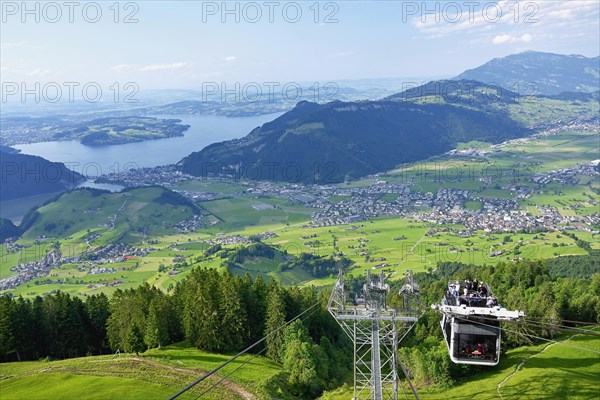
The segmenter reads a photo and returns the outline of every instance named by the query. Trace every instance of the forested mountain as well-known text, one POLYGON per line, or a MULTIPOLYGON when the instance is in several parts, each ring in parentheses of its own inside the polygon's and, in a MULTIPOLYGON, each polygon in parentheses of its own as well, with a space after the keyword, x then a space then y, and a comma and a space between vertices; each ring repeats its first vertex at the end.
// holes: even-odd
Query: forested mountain
POLYGON ((460 142, 476 140, 496 143, 528 134, 529 130, 513 120, 506 112, 491 112, 471 101, 471 107, 444 103, 431 104, 397 101, 385 101, 317 104, 308 102, 300 102, 293 110, 253 131, 244 138, 214 144, 183 159, 179 165, 184 172, 198 176, 205 176, 217 173, 233 173, 245 178, 310 183, 324 183, 339 182, 391 169, 400 164, 419 160, 451 150, 460 142))
POLYGON ((8 153, 12 154, 19 153, 20 151, 20 150, 13 148, 9 146, 0 145, 0 153, 8 153))
POLYGON ((2 151, 0 154, 1 180, 0 191, 0 201, 42 194, 62 192, 71 188, 84 179, 84 177, 78 173, 70 170, 62 163, 51 162, 41 157, 17 153, 9 153, 2 151))
POLYGON ((0 243, 7 239, 8 238, 12 237, 16 237, 20 235, 20 231, 18 227, 13 224, 10 220, 2 218, 0 218, 0 243))
POLYGON ((468 70, 459 75, 455 79, 469 79, 497 85, 520 93, 529 95, 536 94, 551 95, 563 92, 593 92, 598 90, 600 86, 600 57, 589 58, 579 55, 565 55, 550 53, 530 51, 494 59, 476 68, 468 70))

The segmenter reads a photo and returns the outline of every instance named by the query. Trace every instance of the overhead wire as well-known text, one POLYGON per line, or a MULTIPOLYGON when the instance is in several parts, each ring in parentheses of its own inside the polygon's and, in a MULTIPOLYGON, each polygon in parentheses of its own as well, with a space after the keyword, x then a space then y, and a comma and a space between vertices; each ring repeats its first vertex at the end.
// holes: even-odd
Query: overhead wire
MULTIPOLYGON (((572 345, 563 342, 545 338, 539 336, 517 331, 508 329, 504 327, 500 326, 499 328, 507 332, 518 334, 539 340, 549 342, 549 343, 560 344, 564 346, 569 347, 580 350, 585 351, 591 352, 596 354, 600 354, 600 351, 598 351, 580 346, 572 345)), ((482 322, 477 321, 459 317, 454 317, 467 322, 481 325, 497 329, 498 326, 489 325, 482 322)))
POLYGON ((555 324, 547 322, 537 322, 525 320, 521 320, 524 324, 533 325, 542 328, 552 328, 557 330, 578 332, 579 333, 592 336, 600 336, 600 332, 582 328, 565 326, 566 325, 555 324))
MULTIPOLYGON (((597 326, 600 324, 597 322, 591 322, 583 321, 569 320, 560 318, 560 321, 563 323, 577 324, 582 325, 593 326, 597 326)), ((529 320, 536 322, 542 322, 546 320, 545 318, 527 316, 523 319, 530 321, 529 320)))
MULTIPOLYGON (((216 382, 199 394, 195 399, 196 400, 217 386, 226 379, 234 373, 250 362, 251 360, 265 352, 269 347, 267 344, 260 352, 254 354, 233 370, 216 382)), ((305 317, 308 318, 318 311, 318 308, 313 311, 305 317)))
MULTIPOLYGON (((524 318, 519 318, 518 322, 521 322, 531 326, 534 326, 538 328, 552 328, 558 330, 569 330, 583 334, 594 336, 600 336, 600 332, 576 327, 571 327, 563 325, 546 322, 529 321, 528 319, 524 318)), ((497 321, 497 319, 492 317, 486 316, 478 316, 479 319, 484 319, 492 321, 497 321)))
POLYGON ((218 371, 244 354, 266 340, 268 338, 287 326, 320 304, 320 302, 318 302, 313 305, 285 323, 269 333, 253 344, 249 346, 237 354, 213 369, 185 387, 169 398, 169 400, 172 400, 178 397, 192 388, 209 377, 213 375, 218 371))
POLYGON ((262 354, 263 353, 267 350, 268 346, 265 346, 262 350, 257 353, 253 354, 252 357, 251 357, 232 371, 226 375, 225 375, 219 380, 203 391, 195 398, 195 400, 199 399, 201 397, 217 386, 226 379, 245 365, 257 356, 262 354))
POLYGON ((416 400, 420 400, 420 399, 416 390, 416 389, 412 383, 408 373, 400 359, 398 359, 398 363, 400 366, 411 389, 416 399, 416 400))

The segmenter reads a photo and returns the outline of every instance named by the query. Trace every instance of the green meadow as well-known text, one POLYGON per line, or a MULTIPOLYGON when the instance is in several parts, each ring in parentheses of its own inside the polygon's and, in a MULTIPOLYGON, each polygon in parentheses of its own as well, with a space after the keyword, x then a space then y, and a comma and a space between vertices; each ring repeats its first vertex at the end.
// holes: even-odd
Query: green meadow
MULTIPOLYGON (((98 356, 52 361, 0 363, 0 398, 5 399, 99 399, 116 398, 139 399, 164 399, 174 394, 207 372, 229 359, 231 355, 209 353, 192 347, 185 343, 178 343, 166 347, 162 350, 152 349, 138 355, 128 354, 98 356)), ((261 392, 262 385, 270 378, 281 370, 275 363, 261 356, 244 355, 224 368, 217 374, 198 385, 179 398, 186 399, 194 399, 211 385, 217 385, 201 398, 220 400, 244 399, 261 392), (217 382, 235 370, 235 374, 218 384, 217 382)))
MULTIPOLYGON (((424 400, 473 399, 483 400, 510 399, 544 400, 549 399, 593 399, 598 398, 600 382, 600 337, 577 335, 558 338, 558 344, 547 343, 508 350, 503 356, 498 366, 492 367, 451 387, 439 387, 433 386, 417 387, 419 397, 424 400)), ((325 400, 339 400, 352 398, 352 387, 345 386, 335 391, 326 393, 321 399, 325 400)), ((407 394, 411 394, 407 383, 403 382, 402 388, 407 394)))

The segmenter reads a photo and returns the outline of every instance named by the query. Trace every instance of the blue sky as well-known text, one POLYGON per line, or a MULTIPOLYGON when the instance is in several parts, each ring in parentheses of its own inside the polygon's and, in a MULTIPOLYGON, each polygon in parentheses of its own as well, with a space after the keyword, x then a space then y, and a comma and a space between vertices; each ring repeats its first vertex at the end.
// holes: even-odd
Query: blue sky
POLYGON ((332 81, 343 79, 452 76, 497 57, 528 50, 597 56, 600 48, 600 2, 596 0, 583 1, 455 2, 348 1, 326 2, 303 1, 273 1, 269 7, 265 1, 226 3, 232 14, 223 15, 223 2, 179 1, 143 1, 118 3, 119 15, 115 16, 114 1, 98 2, 102 14, 94 24, 96 7, 80 1, 73 11, 73 22, 69 21, 68 9, 58 0, 60 18, 53 7, 43 2, 28 2, 33 14, 24 14, 20 2, 2 2, 1 47, 1 80, 15 82, 136 82, 143 89, 178 88, 200 88, 203 82, 259 82, 332 81), (129 13, 139 22, 122 23, 129 13), (273 11, 273 22, 269 21, 269 11, 273 11), (303 11, 297 18, 296 9, 303 11), (257 9, 263 14, 258 19, 257 9))

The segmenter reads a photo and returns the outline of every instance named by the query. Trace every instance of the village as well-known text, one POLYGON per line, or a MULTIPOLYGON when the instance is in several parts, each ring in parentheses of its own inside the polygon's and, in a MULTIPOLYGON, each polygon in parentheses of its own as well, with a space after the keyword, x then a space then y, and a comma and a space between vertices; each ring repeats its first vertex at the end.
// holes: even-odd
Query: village
MULTIPOLYGON (((106 265, 138 259, 148 254, 153 248, 144 248, 118 243, 106 245, 94 250, 72 255, 67 246, 66 254, 62 253, 60 246, 52 244, 48 250, 48 245, 36 244, 28 248, 18 247, 22 254, 29 252, 30 256, 34 252, 44 251, 45 253, 40 260, 23 262, 10 269, 18 274, 0 281, 0 291, 12 288, 35 279, 48 276, 51 270, 58 268, 65 264, 78 264, 77 269, 91 275, 105 274, 114 272, 118 269, 122 270, 126 267, 114 268, 106 265)), ((102 284, 109 286, 115 286, 119 284, 108 280, 102 284)))

